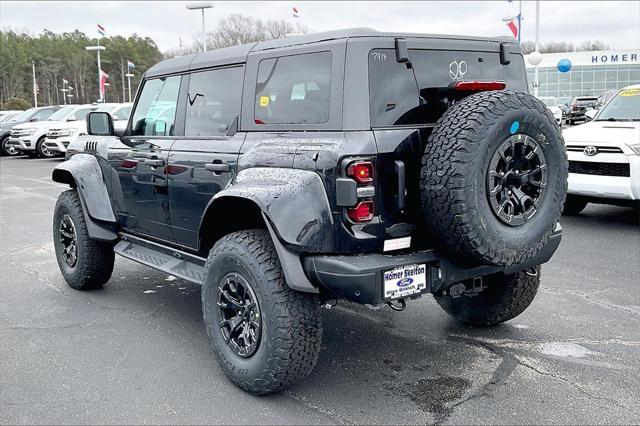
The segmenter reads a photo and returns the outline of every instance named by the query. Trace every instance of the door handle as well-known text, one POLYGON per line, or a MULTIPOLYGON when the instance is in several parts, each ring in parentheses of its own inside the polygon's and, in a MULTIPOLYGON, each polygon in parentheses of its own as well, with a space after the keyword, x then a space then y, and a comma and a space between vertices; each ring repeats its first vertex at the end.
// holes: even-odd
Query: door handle
POLYGON ((152 167, 156 167, 163 166, 165 163, 163 159, 146 159, 144 160, 144 164, 145 164, 152 167))
POLYGON ((230 164, 228 163, 219 162, 215 163, 209 163, 204 165, 205 170, 206 170, 219 173, 225 173, 230 171, 230 164))

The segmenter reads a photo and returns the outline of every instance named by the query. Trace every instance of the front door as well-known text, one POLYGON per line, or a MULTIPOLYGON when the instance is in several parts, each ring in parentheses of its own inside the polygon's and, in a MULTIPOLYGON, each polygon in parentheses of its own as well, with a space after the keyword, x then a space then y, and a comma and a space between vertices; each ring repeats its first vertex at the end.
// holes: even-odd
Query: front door
POLYGON ((213 69, 192 73, 189 77, 185 108, 184 136, 176 141, 172 147, 167 168, 170 213, 174 239, 178 244, 195 249, 198 247, 198 240, 200 223, 207 205, 215 194, 225 188, 236 173, 238 156, 245 137, 244 133, 234 133, 229 129, 239 117, 244 73, 244 66, 213 69))
POLYGON ((142 89, 131 122, 131 128, 123 142, 132 148, 119 164, 114 164, 120 181, 123 206, 117 210, 118 220, 124 229, 133 233, 165 241, 171 241, 173 237, 170 224, 167 175, 166 170, 170 149, 177 136, 176 112, 181 81, 182 76, 170 76, 147 80, 142 89))

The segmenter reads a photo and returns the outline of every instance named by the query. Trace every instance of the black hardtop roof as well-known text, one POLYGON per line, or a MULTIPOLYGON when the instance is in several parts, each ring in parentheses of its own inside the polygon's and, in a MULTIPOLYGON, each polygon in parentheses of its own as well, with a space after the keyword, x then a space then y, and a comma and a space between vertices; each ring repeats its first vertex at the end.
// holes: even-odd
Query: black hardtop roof
POLYGON ((300 35, 218 49, 177 57, 163 61, 153 66, 147 71, 146 76, 151 77, 217 66, 244 63, 249 53, 259 51, 310 44, 339 39, 369 37, 392 38, 415 38, 481 41, 507 43, 517 43, 514 39, 506 37, 481 37, 452 35, 386 32, 381 32, 368 28, 353 28, 300 35))

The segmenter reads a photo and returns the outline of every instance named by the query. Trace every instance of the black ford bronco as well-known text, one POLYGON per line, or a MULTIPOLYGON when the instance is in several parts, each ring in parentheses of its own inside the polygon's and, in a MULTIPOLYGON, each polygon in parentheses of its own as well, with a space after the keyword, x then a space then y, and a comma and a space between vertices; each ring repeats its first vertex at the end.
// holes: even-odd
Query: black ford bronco
POLYGON ((560 243, 561 231, 558 221, 567 189, 567 161, 560 129, 543 103, 528 94, 522 49, 510 39, 380 33, 366 28, 279 39, 169 59, 151 68, 144 76, 126 132, 115 132, 110 114, 94 112, 87 117, 88 133, 85 144, 54 169, 53 180, 72 187, 61 194, 55 208, 53 228, 56 255, 63 276, 73 289, 98 289, 111 278, 115 253, 202 286, 203 319, 216 358, 233 383, 257 395, 278 391, 306 377, 317 361, 322 334, 321 307, 340 299, 368 305, 386 304, 399 311, 411 300, 430 292, 449 315, 472 326, 490 326, 513 318, 528 308, 538 288, 541 264, 548 261, 560 243))

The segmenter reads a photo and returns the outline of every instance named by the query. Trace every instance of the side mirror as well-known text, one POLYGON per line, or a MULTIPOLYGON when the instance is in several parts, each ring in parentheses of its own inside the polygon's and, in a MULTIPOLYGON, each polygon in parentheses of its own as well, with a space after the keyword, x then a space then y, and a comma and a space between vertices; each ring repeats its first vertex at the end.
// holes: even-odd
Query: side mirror
POLYGON ((596 115, 598 111, 594 109, 590 109, 585 112, 585 117, 586 121, 590 121, 593 120, 596 115))
POLYGON ((34 118, 36 117, 32 118, 28 121, 33 122, 37 122, 38 120, 38 118, 34 118))
POLYGON ((65 120, 68 122, 76 121, 75 118, 76 117, 70 117, 65 120))
POLYGON ((91 112, 86 116, 87 132, 89 135, 102 136, 110 136, 114 135, 114 131, 113 120, 110 114, 106 112, 91 112))

